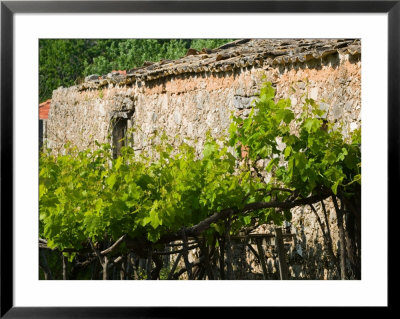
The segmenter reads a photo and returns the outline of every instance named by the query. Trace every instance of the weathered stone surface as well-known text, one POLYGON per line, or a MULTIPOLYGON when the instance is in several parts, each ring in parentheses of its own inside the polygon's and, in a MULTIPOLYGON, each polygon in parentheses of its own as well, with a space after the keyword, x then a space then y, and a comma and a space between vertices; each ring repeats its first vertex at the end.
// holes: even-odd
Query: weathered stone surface
POLYGON ((319 108, 324 111, 325 111, 324 115, 322 115, 322 118, 326 118, 327 116, 328 110, 329 112, 330 105, 326 103, 321 102, 319 105, 319 108))
MULTIPOLYGON (((152 81, 166 77, 172 74, 200 73, 210 71, 217 73, 253 66, 262 67, 265 65, 276 66, 292 65, 295 67, 300 64, 305 63, 314 64, 323 59, 326 66, 336 67, 335 57, 339 55, 344 55, 354 60, 359 59, 361 52, 361 45, 359 39, 272 39, 247 39, 232 42, 229 47, 223 46, 213 50, 208 50, 208 53, 194 50, 192 54, 175 61, 163 60, 159 62, 145 62, 143 66, 139 68, 129 70, 126 75, 119 71, 111 73, 103 77, 106 82, 90 83, 92 84, 84 83, 79 88, 84 89, 91 87, 101 86, 108 83, 116 83, 122 85, 131 83, 138 80, 152 81)), ((344 74, 340 80, 340 84, 345 84, 350 78, 344 74)))
POLYGON ((90 75, 86 77, 85 78, 85 82, 90 81, 98 80, 99 79, 99 75, 95 74, 91 75, 90 75))
POLYGON ((319 88, 317 87, 313 87, 310 92, 310 95, 311 99, 316 100, 318 100, 318 94, 319 88))
POLYGON ((332 110, 333 111, 333 115, 334 119, 339 119, 341 118, 343 114, 343 110, 344 108, 342 103, 338 104, 335 104, 332 110))
MULTIPOLYGON (((306 98, 314 98, 328 120, 344 123, 345 134, 361 126, 361 81, 360 42, 356 40, 299 40, 241 40, 204 54, 190 55, 179 60, 157 63, 130 71, 126 75, 119 75, 112 83, 109 79, 88 82, 68 88, 60 88, 54 91, 47 126, 49 146, 61 150, 64 143, 70 141, 81 149, 94 146, 94 141, 108 142, 112 113, 132 111, 130 120, 135 128, 140 128, 133 135, 133 148, 139 152, 150 148, 149 138, 164 129, 170 142, 176 146, 185 141, 194 146, 200 156, 207 131, 215 138, 227 134, 231 113, 245 117, 264 80, 271 81, 278 91, 276 99, 291 98, 293 112, 299 117, 306 98), (230 54, 228 58, 216 61, 217 54, 230 54), (229 63, 233 69, 222 70, 229 63)), ((326 259, 321 232, 312 211, 306 207, 292 209, 293 218, 291 228, 297 235, 289 256, 292 276, 296 278, 313 278, 328 279, 336 276, 322 261, 326 259)), ((336 216, 331 202, 326 202, 328 213, 336 250, 337 242, 336 216)), ((252 269, 262 270, 260 265, 251 264, 252 269)), ((272 257, 269 263, 272 270, 275 262, 272 257)), ((268 228, 261 228, 257 231, 267 232, 268 228)), ((320 206, 316 205, 317 211, 321 214, 320 206)), ((260 162, 258 166, 267 165, 260 162)))
POLYGON ((236 109, 251 108, 253 103, 253 101, 257 100, 257 97, 255 96, 250 97, 244 96, 235 95, 233 98, 233 105, 236 109))
POLYGON ((359 123, 353 122, 351 123, 350 124, 350 130, 351 132, 357 129, 359 125, 357 124, 359 123))

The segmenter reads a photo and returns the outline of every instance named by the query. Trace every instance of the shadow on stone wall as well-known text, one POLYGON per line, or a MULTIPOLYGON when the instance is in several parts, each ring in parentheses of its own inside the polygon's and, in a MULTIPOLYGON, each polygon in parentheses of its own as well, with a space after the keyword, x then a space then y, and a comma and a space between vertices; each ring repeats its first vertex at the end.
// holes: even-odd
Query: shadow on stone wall
MULTIPOLYGON (((288 264, 290 275, 290 280, 340 280, 340 274, 333 263, 330 260, 323 246, 316 239, 312 242, 306 242, 306 238, 304 233, 297 236, 291 243, 285 242, 286 262, 288 264)), ((260 261, 249 248, 247 243, 243 241, 232 242, 232 261, 233 275, 235 280, 280 280, 279 263, 277 251, 275 245, 262 244, 266 263, 267 273, 263 274, 262 266, 260 261)), ((219 265, 214 269, 215 279, 221 279, 219 265)), ((225 264, 225 275, 228 270, 225 264)), ((253 249, 258 253, 257 248, 253 249)), ((349 279, 354 279, 351 275, 349 279)))

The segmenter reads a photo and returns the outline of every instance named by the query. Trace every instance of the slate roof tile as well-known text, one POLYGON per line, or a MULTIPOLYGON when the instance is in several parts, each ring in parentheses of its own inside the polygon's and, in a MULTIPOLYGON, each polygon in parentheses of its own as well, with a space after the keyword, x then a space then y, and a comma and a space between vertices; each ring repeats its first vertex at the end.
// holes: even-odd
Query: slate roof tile
POLYGON ((147 63, 141 67, 129 70, 124 74, 109 78, 105 81, 94 80, 80 84, 79 90, 108 85, 110 83, 122 85, 131 83, 137 80, 142 80, 146 81, 158 79, 168 76, 189 73, 211 72, 216 73, 249 66, 282 65, 293 63, 309 61, 315 59, 320 59, 332 54, 341 53, 339 54, 361 55, 361 43, 359 39, 241 39, 224 45, 216 49, 203 51, 196 51, 196 54, 189 50, 191 54, 174 61, 162 61, 149 64, 147 63))

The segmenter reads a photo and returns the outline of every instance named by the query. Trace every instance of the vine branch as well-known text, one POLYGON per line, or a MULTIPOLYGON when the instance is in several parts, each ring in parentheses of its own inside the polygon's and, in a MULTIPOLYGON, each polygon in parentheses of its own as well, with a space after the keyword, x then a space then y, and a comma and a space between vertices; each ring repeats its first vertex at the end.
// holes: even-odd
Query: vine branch
MULTIPOLYGON (((299 206, 311 204, 318 202, 331 196, 331 192, 325 191, 319 194, 310 196, 311 197, 303 198, 290 202, 280 202, 276 201, 268 202, 256 202, 248 204, 241 210, 234 208, 228 208, 215 213, 209 217, 200 222, 196 225, 184 229, 185 235, 188 236, 197 236, 210 227, 211 224, 219 221, 226 218, 230 215, 244 214, 249 212, 267 208, 275 208, 288 209, 293 208, 299 206)), ((177 232, 176 232, 162 236, 158 242, 159 243, 165 243, 174 241, 182 238, 182 230, 177 232)))

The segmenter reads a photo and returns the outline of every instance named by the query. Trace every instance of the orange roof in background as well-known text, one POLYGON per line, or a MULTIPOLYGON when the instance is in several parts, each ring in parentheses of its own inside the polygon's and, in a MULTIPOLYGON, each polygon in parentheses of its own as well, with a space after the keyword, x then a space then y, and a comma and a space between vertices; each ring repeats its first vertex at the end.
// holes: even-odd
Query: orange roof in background
POLYGON ((48 119, 48 114, 50 109, 51 99, 48 100, 39 104, 39 119, 48 119))

